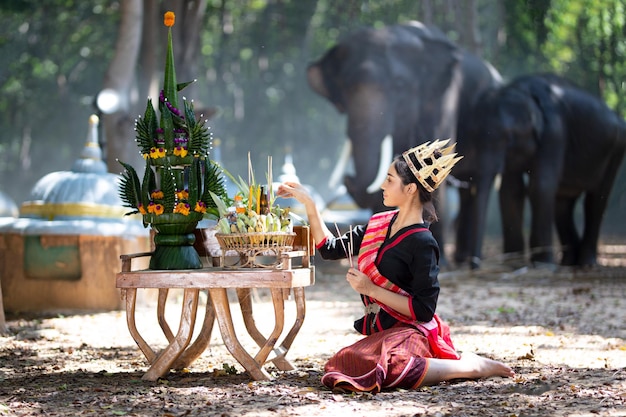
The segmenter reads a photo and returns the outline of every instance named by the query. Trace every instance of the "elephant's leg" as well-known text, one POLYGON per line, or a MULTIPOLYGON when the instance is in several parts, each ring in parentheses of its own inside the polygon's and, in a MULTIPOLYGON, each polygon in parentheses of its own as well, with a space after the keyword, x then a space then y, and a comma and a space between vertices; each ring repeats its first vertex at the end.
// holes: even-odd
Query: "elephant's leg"
POLYGON ((471 192, 470 188, 459 189, 460 205, 459 213, 455 221, 456 237, 456 245, 454 257, 454 261, 461 266, 468 258, 471 251, 471 243, 473 240, 472 225, 474 222, 475 215, 473 212, 473 208, 471 192))
POLYGON ((436 212, 439 219, 438 221, 431 224, 429 228, 433 235, 433 236, 437 241, 440 248, 440 256, 439 263, 441 267, 447 267, 448 263, 445 248, 445 235, 447 223, 447 219, 445 217, 445 185, 444 185, 435 190, 435 194, 433 198, 436 212))
POLYGON ((577 265, 585 267, 593 266, 597 264, 597 254, 600 231, 602 221, 608 200, 608 194, 603 194, 597 190, 593 192, 588 192, 585 198, 584 209, 584 229, 577 260, 577 265))
POLYGON ((448 267, 447 257, 445 255, 445 240, 444 236, 445 228, 445 223, 444 225, 445 220, 441 217, 438 221, 431 224, 429 228, 437 242, 440 248, 440 258, 439 263, 441 267, 448 267))
POLYGON ((531 211, 531 226, 529 243, 531 254, 531 261, 535 264, 555 264, 554 257, 553 238, 557 180, 554 175, 541 170, 535 170, 529 181, 528 195, 531 211))
POLYGON ((575 265, 579 256, 580 238, 576 228, 574 217, 575 206, 578 196, 569 197, 561 196, 556 199, 555 212, 555 223, 561 244, 562 248, 562 253, 561 264, 568 266, 575 265))
POLYGON ((502 180, 499 194, 499 198, 503 236, 503 249, 505 254, 518 254, 521 256, 524 254, 525 246, 523 230, 524 206, 526 194, 526 190, 522 173, 517 173, 505 172, 502 176, 502 180))
POLYGON ((576 263, 580 266, 593 266, 597 264, 597 253, 600 231, 603 218, 609 199, 615 178, 621 165, 622 155, 616 152, 600 182, 594 191, 587 192, 584 205, 585 211, 584 217, 585 219, 583 236, 581 243, 579 256, 576 263))
POLYGON ((473 194, 472 212, 475 216, 473 220, 468 226, 471 230, 472 240, 470 245, 471 251, 470 267, 477 270, 480 266, 482 255, 482 249, 486 227, 489 204, 489 199, 495 176, 489 175, 483 175, 476 180, 476 191, 474 196, 473 194))

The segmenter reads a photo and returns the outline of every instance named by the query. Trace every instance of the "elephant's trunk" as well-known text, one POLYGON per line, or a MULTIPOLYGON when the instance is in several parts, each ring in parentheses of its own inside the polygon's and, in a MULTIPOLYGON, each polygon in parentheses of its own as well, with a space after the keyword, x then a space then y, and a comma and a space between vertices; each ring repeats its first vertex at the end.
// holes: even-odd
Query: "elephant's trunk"
POLYGON ((381 143, 381 147, 380 158, 377 175, 371 184, 366 189, 369 194, 377 192, 380 188, 387 175, 389 165, 391 164, 393 157, 393 139, 391 135, 387 135, 381 143))

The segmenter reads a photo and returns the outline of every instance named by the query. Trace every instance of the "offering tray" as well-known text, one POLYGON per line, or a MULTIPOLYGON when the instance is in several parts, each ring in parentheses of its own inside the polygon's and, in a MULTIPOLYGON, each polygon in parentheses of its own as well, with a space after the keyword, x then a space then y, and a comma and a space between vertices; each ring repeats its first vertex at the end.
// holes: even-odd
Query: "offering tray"
POLYGON ((251 233, 216 233, 215 236, 219 244, 222 251, 221 258, 221 266, 225 268, 251 268, 255 267, 281 269, 281 254, 292 250, 294 239, 297 233, 291 232, 253 232, 251 233), (236 252, 238 256, 232 257, 226 255, 229 253, 236 252), (237 260, 233 263, 231 258, 237 258, 237 260))

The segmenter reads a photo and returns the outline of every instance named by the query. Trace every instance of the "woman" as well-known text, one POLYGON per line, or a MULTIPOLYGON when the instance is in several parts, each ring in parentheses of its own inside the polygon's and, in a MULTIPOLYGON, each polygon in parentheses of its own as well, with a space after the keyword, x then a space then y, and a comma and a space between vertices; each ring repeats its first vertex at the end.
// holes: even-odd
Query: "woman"
POLYGON ((277 195, 287 198, 293 197, 305 206, 312 233, 319 252, 324 259, 352 258, 352 254, 358 254, 358 259, 348 270, 346 277, 352 288, 360 294, 365 308, 364 316, 355 322, 355 328, 366 337, 336 353, 326 364, 322 383, 337 391, 365 391, 375 393, 385 388, 415 388, 457 378, 511 377, 515 374, 506 364, 471 354, 458 355, 451 341, 447 325, 440 320, 435 313, 439 292, 438 273, 439 248, 427 225, 437 220, 432 200, 432 193, 443 181, 459 158, 453 153, 454 145, 444 147, 449 141, 435 141, 410 149, 394 159, 382 188, 384 205, 396 209, 373 215, 366 226, 358 226, 342 237, 334 237, 323 221, 312 198, 300 184, 287 182, 279 186, 277 195))

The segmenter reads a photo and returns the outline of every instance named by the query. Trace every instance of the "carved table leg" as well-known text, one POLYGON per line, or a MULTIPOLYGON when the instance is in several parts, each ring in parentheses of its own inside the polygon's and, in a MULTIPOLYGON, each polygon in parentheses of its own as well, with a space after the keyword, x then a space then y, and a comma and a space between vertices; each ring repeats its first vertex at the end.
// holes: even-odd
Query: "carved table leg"
POLYGON ((149 381, 155 381, 160 377, 166 374, 171 368, 173 364, 189 344, 193 333, 197 311, 199 293, 199 289, 184 289, 181 317, 179 328, 177 334, 167 347, 161 352, 141 379, 149 381))
POLYGON ((296 307, 296 319, 292 327, 287 335, 284 339, 279 349, 283 349, 286 353, 290 348, 293 341, 300 330, 304 320, 306 311, 305 300, 305 293, 303 287, 297 287, 293 289, 295 297, 296 307))
POLYGON ((187 348, 173 365, 173 369, 181 369, 188 366, 204 352, 210 341, 215 320, 215 311, 210 296, 208 296, 206 303, 206 311, 201 331, 195 341, 187 348))
MULTIPOLYGON (((267 341, 267 340, 257 328, 253 315, 251 296, 249 288, 238 288, 237 293, 244 321, 247 331, 260 348, 263 348, 267 341)), ((281 348, 272 349, 275 357, 268 359, 280 370, 285 371, 294 370, 295 366, 285 358, 287 351, 281 348)), ((284 312, 284 305, 280 310, 284 312)), ((281 294, 284 294, 284 290, 281 290, 281 294)), ((258 361, 259 356, 255 358, 258 361)), ((283 327, 281 325, 281 333, 283 327)), ((273 306, 276 310, 276 305, 273 306)))
POLYGON ((258 380, 270 380, 271 376, 265 371, 259 363, 247 353, 238 340, 234 328, 226 288, 211 288, 209 291, 212 300, 221 334, 225 345, 234 358, 248 371, 253 379, 258 380))
POLYGON ((254 359, 261 364, 265 363, 269 354, 273 349, 284 328, 284 307, 283 292, 281 288, 271 288, 271 292, 275 316, 275 324, 274 329, 254 359))
POLYGON ((149 363, 153 363, 156 357, 155 352, 150 347, 139 333, 136 327, 135 316, 136 296, 137 292, 137 288, 128 288, 121 290, 126 300, 126 311, 127 325, 131 334, 131 335, 149 363))
POLYGON ((164 316, 165 312, 165 307, 167 300, 169 289, 167 288, 159 288, 158 293, 157 316, 158 322, 165 336, 170 344, 174 338, 173 332, 171 330, 164 316))
POLYGON ((245 326, 248 332, 255 342, 261 347, 266 342, 266 338, 261 333, 256 326, 253 315, 252 309, 251 288, 237 288, 236 290, 245 326))

